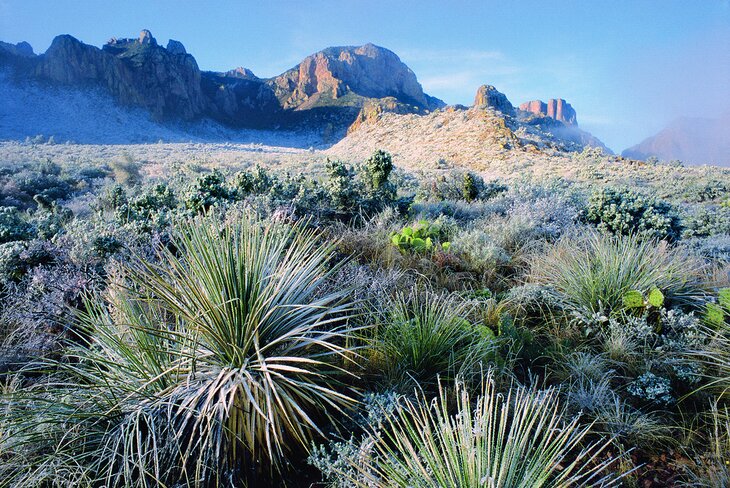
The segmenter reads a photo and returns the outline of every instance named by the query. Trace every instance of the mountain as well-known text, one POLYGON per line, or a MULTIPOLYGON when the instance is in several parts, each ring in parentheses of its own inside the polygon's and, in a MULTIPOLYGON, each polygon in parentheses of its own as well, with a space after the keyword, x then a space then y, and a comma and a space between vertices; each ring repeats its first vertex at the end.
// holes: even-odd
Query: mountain
MULTIPOLYGON (((473 107, 447 107, 444 102, 425 93, 415 74, 390 50, 374 45, 330 47, 306 57, 297 65, 273 78, 260 78, 244 66, 223 72, 201 71, 196 61, 180 41, 170 39, 165 46, 159 44, 150 31, 144 29, 137 38, 113 38, 100 48, 86 44, 69 35, 57 36, 45 53, 36 55, 27 43, 0 43, 0 73, 4 84, 14 82, 18 88, 4 90, 26 100, 0 100, 0 115, 5 125, 0 124, 0 137, 34 136, 41 133, 75 140, 72 125, 56 127, 58 121, 77 121, 86 141, 90 129, 76 117, 69 117, 62 100, 73 100, 74 106, 85 107, 83 116, 107 121, 118 127, 106 113, 115 113, 120 121, 132 118, 108 107, 107 96, 125 110, 142 110, 149 114, 151 124, 183 124, 171 133, 178 134, 199 124, 214 123, 227 127, 222 131, 249 129, 298 132, 316 135, 325 146, 347 139, 342 145, 370 142, 371 148, 390 144, 381 137, 369 138, 391 124, 398 129, 385 133, 391 140, 412 133, 412 142, 429 148, 438 139, 458 153, 468 147, 481 154, 485 148, 500 151, 579 151, 588 146, 598 146, 609 152, 599 140, 578 128, 575 110, 563 99, 529 103, 526 110, 516 110, 506 96, 491 85, 483 85, 477 90, 473 107), (49 107, 42 119, 31 115, 25 107, 37 107, 36 100, 45 100, 49 107), (92 110, 95 102, 105 114, 92 110), (20 127, 8 127, 8 121, 13 121, 20 127), (423 140, 426 134, 431 134, 433 141, 423 140), (66 90, 57 97, 53 91, 66 90), (34 120, 38 129, 29 128, 34 120), (22 125, 18 115, 25 114, 22 125)), ((163 129, 123 131, 142 141, 146 132, 165 134, 163 129)), ((112 139, 110 127, 99 127, 112 139)))
POLYGON ((730 166, 730 111, 719 118, 680 118, 674 121, 661 131, 638 144, 623 151, 622 156, 643 160, 653 156, 663 160, 679 160, 692 164, 713 164, 723 166, 730 166))
POLYGON ((163 48, 148 30, 143 30, 138 38, 113 38, 101 48, 85 44, 69 35, 57 36, 44 54, 35 56, 29 44, 0 43, 0 63, 14 67, 17 80, 40 80, 57 85, 81 88, 101 87, 109 92, 122 106, 147 108, 155 120, 177 120, 188 121, 207 118, 235 127, 270 128, 314 126, 327 128, 331 132, 344 132, 357 117, 363 107, 375 101, 388 99, 386 106, 396 105, 398 111, 420 113, 443 106, 443 102, 424 93, 414 73, 390 50, 370 44, 357 47, 331 47, 307 57, 296 66, 274 78, 261 79, 244 67, 221 73, 200 71, 195 59, 179 41, 171 40, 163 48))

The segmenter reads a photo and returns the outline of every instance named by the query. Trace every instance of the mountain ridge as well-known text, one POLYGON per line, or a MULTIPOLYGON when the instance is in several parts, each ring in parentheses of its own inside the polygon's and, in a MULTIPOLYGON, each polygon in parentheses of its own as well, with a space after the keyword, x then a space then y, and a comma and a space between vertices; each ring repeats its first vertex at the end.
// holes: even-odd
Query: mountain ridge
MULTIPOLYGON (((86 44, 70 35, 57 35, 46 52, 36 55, 28 43, 0 44, 0 64, 13 67, 17 82, 40 82, 81 90, 96 87, 107 91, 121 106, 143 108, 157 121, 179 121, 187 123, 209 119, 234 129, 299 130, 319 133, 323 145, 334 144, 354 135, 363 127, 378 124, 385 114, 422 117, 442 111, 457 112, 468 107, 448 106, 441 100, 425 93, 415 74, 394 52, 371 43, 360 46, 332 46, 307 56, 299 63, 277 76, 261 79, 249 69, 241 67, 222 72, 200 70, 196 61, 180 41, 170 39, 165 47, 158 43, 150 31, 144 29, 137 38, 112 38, 100 48, 86 44)), ((480 136, 509 148, 518 148, 520 138, 511 134, 521 131, 530 134, 535 147, 555 147, 562 151, 582 150, 586 146, 596 146, 610 152, 598 139, 578 129, 575 112, 562 98, 553 110, 517 110, 507 98, 492 85, 483 85, 477 90, 473 110, 489 111, 493 120, 479 128, 480 136)))

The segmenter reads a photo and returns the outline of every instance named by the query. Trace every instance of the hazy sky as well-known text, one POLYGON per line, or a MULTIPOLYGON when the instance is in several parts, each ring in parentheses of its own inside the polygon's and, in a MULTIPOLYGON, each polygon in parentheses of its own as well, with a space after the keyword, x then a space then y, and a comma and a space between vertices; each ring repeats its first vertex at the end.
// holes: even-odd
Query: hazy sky
POLYGON ((596 135, 618 152, 650 135, 678 116, 715 116, 730 109, 730 0, 590 0, 408 1, 387 0, 351 1, 202 1, 0 0, 0 40, 15 42, 27 39, 38 53, 44 51, 56 34, 70 33, 84 42, 100 46, 111 37, 135 37, 142 28, 148 28, 162 45, 170 38, 182 41, 202 69, 224 70, 243 65, 262 77, 274 76, 296 64, 305 56, 330 45, 357 45, 370 42, 392 49, 415 72, 426 92, 450 103, 471 104, 478 85, 493 84, 515 104, 532 99, 565 98, 576 109, 580 126, 596 135))

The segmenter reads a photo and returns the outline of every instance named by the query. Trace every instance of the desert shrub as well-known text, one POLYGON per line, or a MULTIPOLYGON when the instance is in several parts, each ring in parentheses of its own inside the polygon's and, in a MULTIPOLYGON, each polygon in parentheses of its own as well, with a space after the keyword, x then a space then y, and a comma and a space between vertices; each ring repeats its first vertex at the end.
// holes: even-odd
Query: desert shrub
POLYGON ((5 243, 15 241, 27 240, 33 237, 34 233, 34 229, 21 215, 17 208, 13 207, 0 207, 0 243, 5 243))
POLYGON ((435 385, 437 378, 452 379, 458 374, 473 375, 481 365, 492 357, 495 349, 494 334, 482 324, 474 324, 469 321, 469 304, 453 296, 413 292, 409 295, 397 295, 378 322, 368 348, 370 366, 386 385, 408 390, 415 384, 423 388, 435 385))
POLYGON ((357 209, 359 197, 361 191, 355 178, 356 174, 354 169, 337 160, 332 161, 328 160, 326 165, 327 175, 327 180, 325 184, 325 188, 329 195, 331 204, 336 210, 347 213, 353 212, 357 209))
POLYGON ((611 443, 587 441, 591 429, 578 426, 578 419, 565 420, 554 390, 540 391, 516 387, 506 394, 498 393, 491 375, 482 380, 480 393, 473 397, 461 382, 452 390, 440 388, 437 398, 433 400, 420 393, 416 399, 402 399, 399 406, 386 414, 381 428, 370 434, 357 451, 343 456, 348 469, 341 470, 339 486, 343 486, 342 479, 357 487, 391 487, 414 486, 421 487, 468 486, 517 487, 609 485, 618 483, 617 476, 609 472, 610 458, 606 459, 605 452, 611 443))
POLYGON ((697 305, 705 293, 704 265, 683 249, 650 239, 642 239, 636 236, 612 236, 590 232, 582 236, 565 236, 543 255, 536 254, 532 261, 530 276, 532 281, 553 287, 562 301, 578 312, 609 314, 623 309, 623 298, 629 290, 639 290, 644 294, 657 287, 672 305, 697 305))
POLYGON ((618 189, 604 188, 593 192, 588 201, 586 212, 586 220, 595 225, 601 230, 623 235, 636 234, 644 237, 677 239, 681 231, 681 225, 675 210, 669 203, 649 197, 627 189, 618 189))
POLYGON ((39 208, 32 216, 29 223, 33 226, 35 233, 38 238, 50 240, 55 236, 63 231, 65 225, 73 219, 73 213, 70 209, 54 204, 47 208, 39 208))
POLYGON ((227 185, 225 176, 218 169, 212 172, 201 176, 187 190, 184 196, 184 204, 185 208, 195 213, 200 213, 208 211, 211 207, 223 207, 230 198, 230 190, 227 185))
MULTIPOLYGON (((337 362, 353 354, 342 344, 348 342, 346 327, 349 306, 343 301, 347 291, 315 296, 331 271, 332 247, 301 225, 265 224, 248 216, 223 226, 214 218, 200 219, 181 226, 173 239, 177 252, 161 248, 162 262, 144 261, 126 266, 120 284, 112 287, 106 297, 109 303, 89 302, 78 323, 87 340, 65 352, 67 360, 55 364, 64 382, 39 383, 25 395, 14 396, 12 416, 18 429, 11 446, 46 445, 53 454, 6 465, 6 478, 25 483, 35 467, 61 466, 73 459, 97 485, 119 486, 239 484, 267 480, 278 470, 285 470, 284 454, 303 449, 321 429, 319 423, 330 412, 341 411, 341 406, 353 402, 346 394, 335 389, 337 362), (71 393, 73 406, 61 400, 71 393), (44 430, 33 429, 42 418, 44 430)), ((22 459, 26 452, 18 447, 9 453, 22 459)))
POLYGON ((19 281, 26 273, 30 268, 41 265, 51 263, 55 260, 53 247, 50 243, 43 241, 36 240, 29 242, 11 242, 0 244, 0 282, 13 281, 19 281))
POLYGON ((699 206, 695 205, 685 209, 682 219, 683 230, 682 233, 682 238, 701 237, 730 234, 730 207, 724 207, 715 205, 711 206, 699 206))
POLYGON ((110 168, 112 171, 114 179, 118 184, 129 186, 139 184, 142 180, 142 176, 140 172, 140 164, 136 162, 132 156, 126 153, 123 160, 113 161, 109 163, 110 168))
POLYGON ((497 180, 486 182, 477 173, 455 171, 448 174, 424 180, 419 187, 416 196, 417 201, 422 202, 456 201, 461 200, 468 202, 472 202, 476 200, 488 200, 501 194, 508 190, 508 186, 497 180))

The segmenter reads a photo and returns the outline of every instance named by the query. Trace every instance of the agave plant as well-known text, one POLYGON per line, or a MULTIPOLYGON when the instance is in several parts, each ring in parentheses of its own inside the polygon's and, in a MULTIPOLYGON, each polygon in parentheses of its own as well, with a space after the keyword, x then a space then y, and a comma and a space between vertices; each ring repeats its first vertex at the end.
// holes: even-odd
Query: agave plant
POLYGON ((540 391, 518 387, 504 395, 497 392, 492 375, 488 373, 482 384, 481 393, 474 399, 461 382, 457 382, 455 389, 448 391, 441 386, 437 398, 430 400, 421 394, 414 400, 404 399, 394 413, 388 413, 382 429, 374 433, 363 456, 349 458, 348 476, 352 487, 410 487, 425 488, 450 487, 473 487, 506 488, 556 486, 610 486, 618 482, 618 476, 610 472, 611 461, 606 453, 611 441, 588 442, 590 426, 580 426, 577 418, 565 422, 555 390, 540 391), (457 408, 453 414, 450 409, 454 404, 457 408))
MULTIPOLYGON (((45 438, 53 454, 35 463, 51 465, 66 456, 88 469, 95 483, 107 486, 217 486, 221 484, 244 484, 247 480, 264 478, 283 466, 283 454, 308 445, 320 431, 320 420, 334 421, 334 413, 341 415, 344 406, 354 401, 336 379, 343 361, 355 357, 348 347, 348 321, 352 308, 346 301, 347 289, 322 295, 319 290, 335 267, 331 266, 333 247, 300 224, 263 223, 250 216, 224 225, 211 216, 184 223, 156 262, 142 259, 125 267, 124 284, 113 286, 104 305, 92 302, 77 324, 86 342, 69 350, 65 360, 57 365, 57 380, 36 387, 32 398, 15 397, 19 444, 37 444, 45 438), (46 430, 33 427, 40 423, 49 426, 46 430)), ((28 462, 15 476, 18 485, 30 479, 20 471, 30 472, 28 462)))

